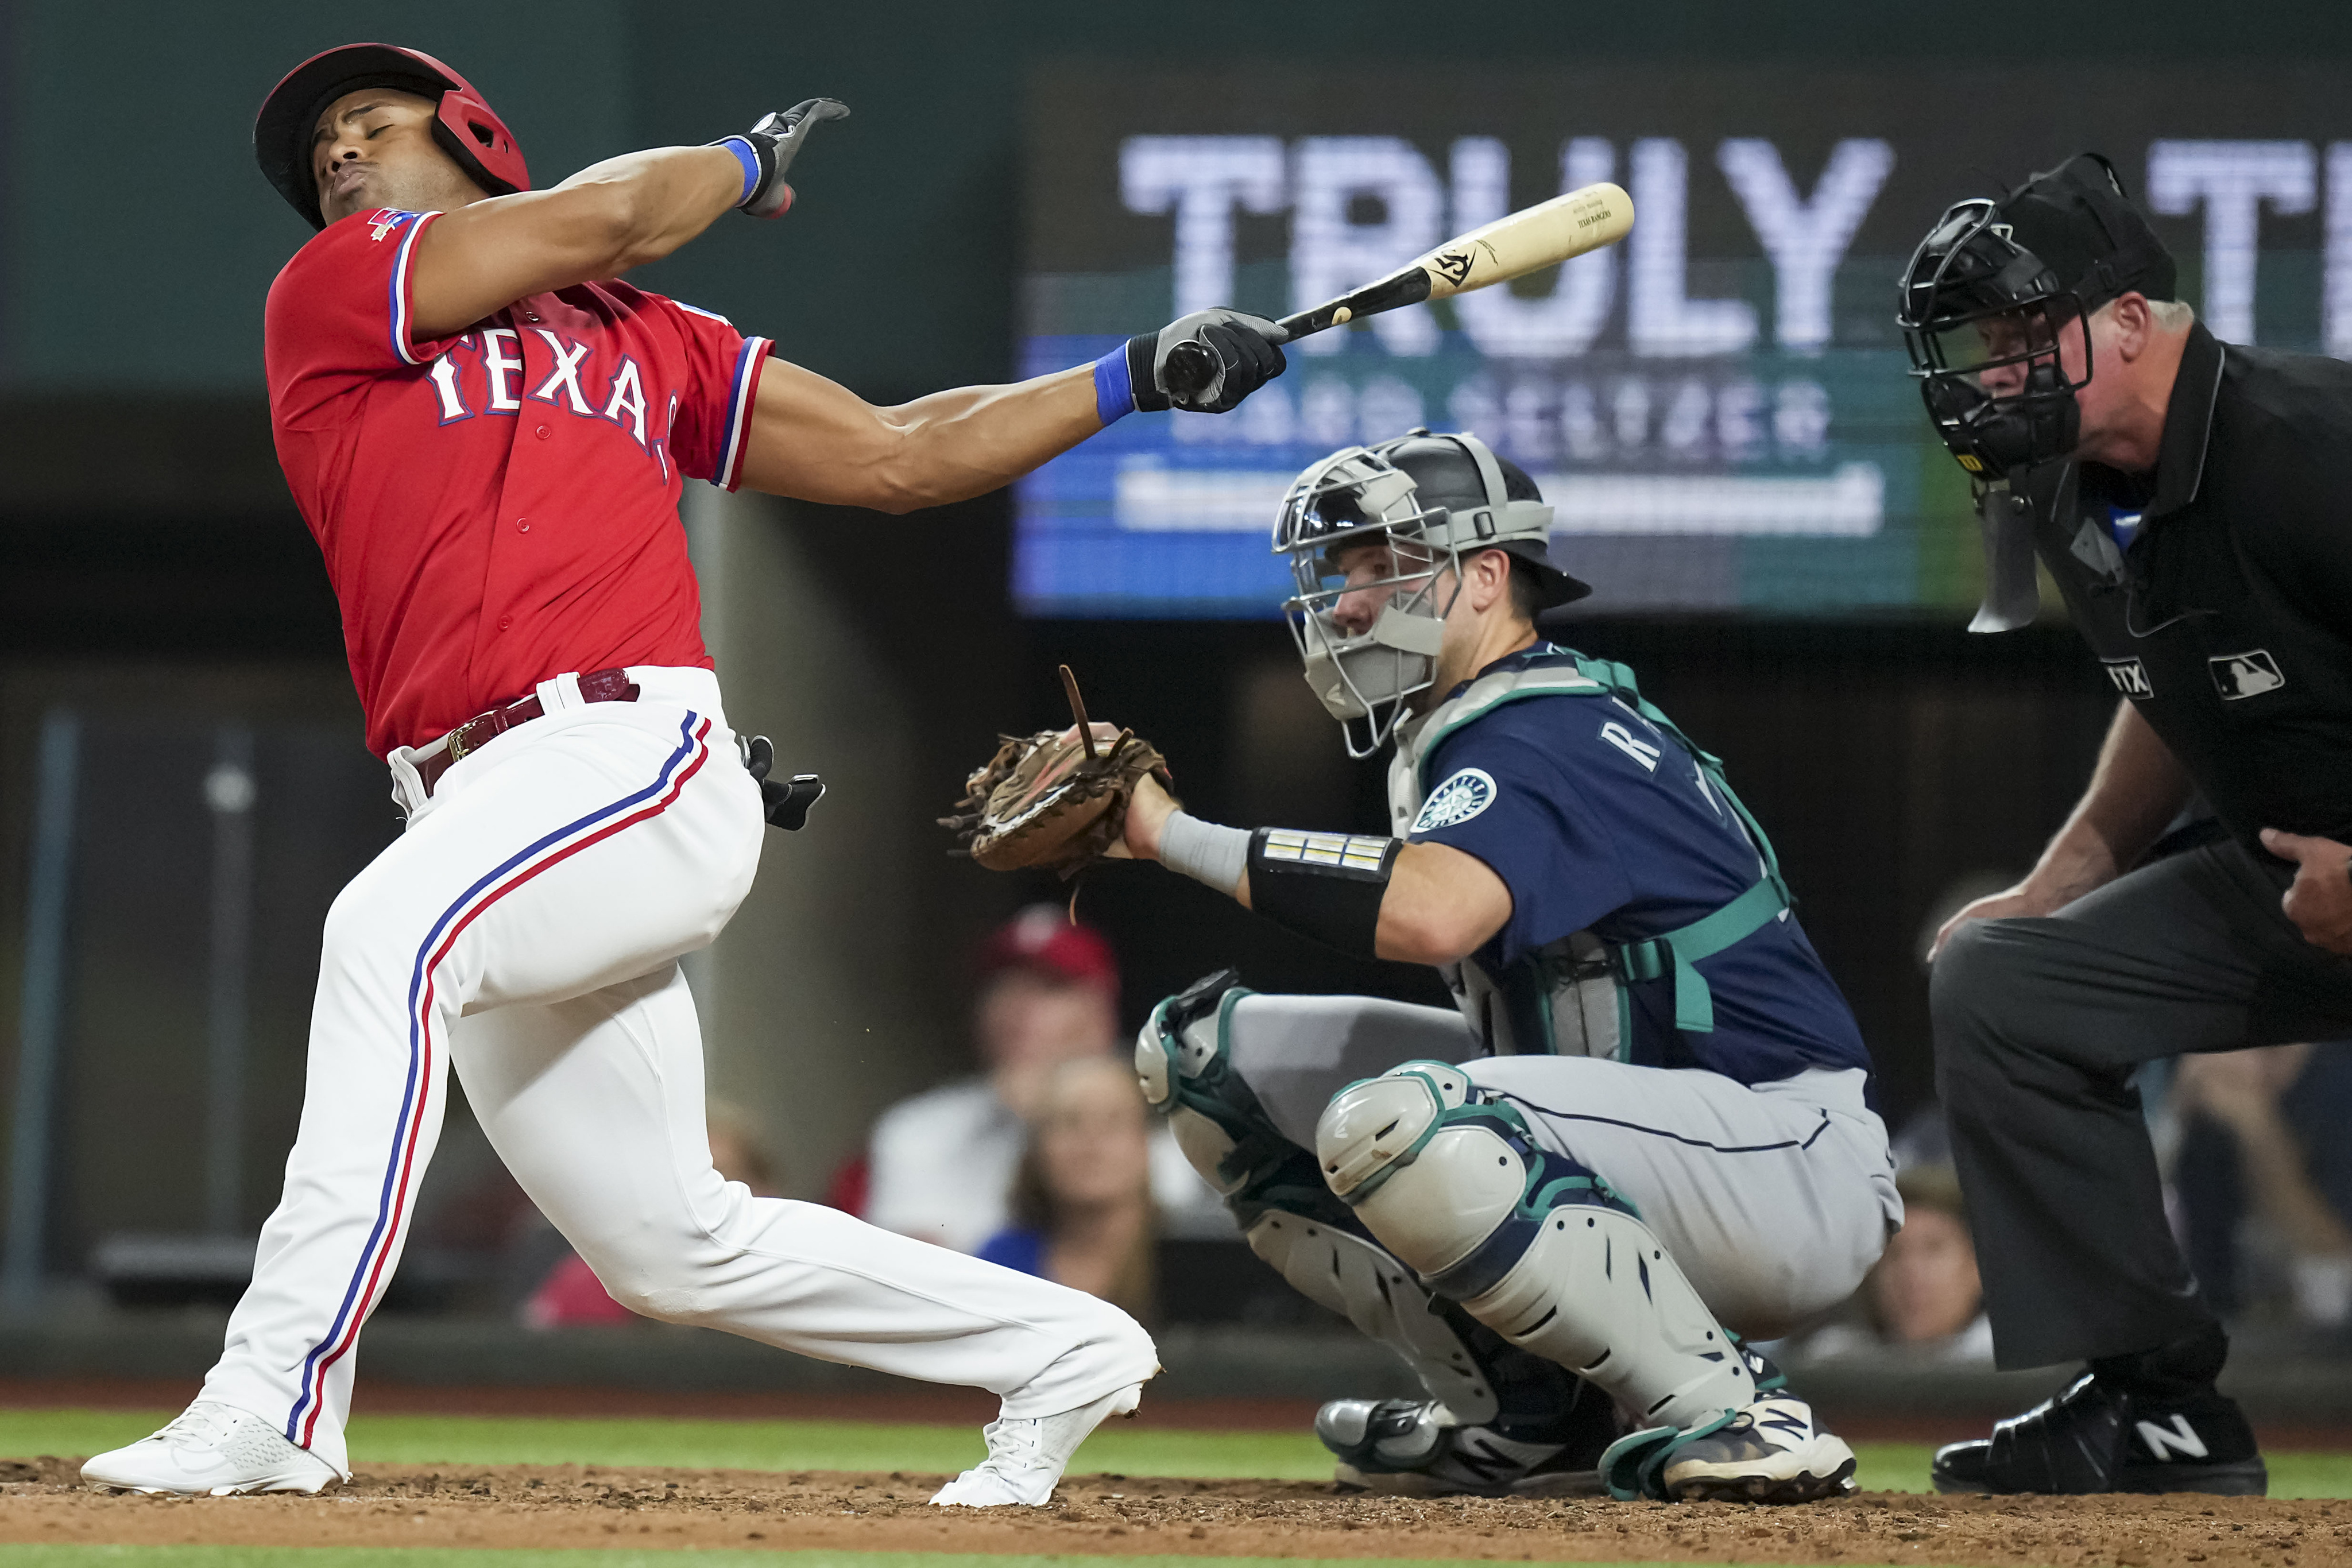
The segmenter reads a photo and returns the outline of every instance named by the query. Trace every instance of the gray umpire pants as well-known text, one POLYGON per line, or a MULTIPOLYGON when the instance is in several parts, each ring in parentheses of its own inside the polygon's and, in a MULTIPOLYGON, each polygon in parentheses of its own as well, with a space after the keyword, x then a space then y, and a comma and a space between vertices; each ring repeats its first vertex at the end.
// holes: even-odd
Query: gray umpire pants
POLYGON ((2293 869, 2265 863, 2231 841, 2200 848, 2128 874, 2050 916, 1975 922, 1958 930, 1933 967, 1931 998, 1937 1080, 1977 1247, 1999 1364, 2011 1369, 2138 1352, 2198 1332, 2215 1322, 2168 1229, 2150 1136, 2130 1074, 2142 1062, 2179 1054, 2352 1036, 2352 962, 2308 944, 2280 908, 2293 869))

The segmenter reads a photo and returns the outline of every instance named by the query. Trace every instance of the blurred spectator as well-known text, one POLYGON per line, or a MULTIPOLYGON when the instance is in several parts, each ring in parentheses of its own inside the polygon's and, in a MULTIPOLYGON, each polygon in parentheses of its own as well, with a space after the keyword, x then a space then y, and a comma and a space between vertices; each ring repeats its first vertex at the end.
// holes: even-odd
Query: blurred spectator
POLYGON ((2173 1074, 2170 1108, 2179 1119, 2179 1144, 2172 1174, 2184 1249, 2210 1301, 2227 1314, 2276 1306, 2305 1324, 2336 1329, 2352 1320, 2352 1154, 2342 1130, 2352 1119, 2352 1051, 2339 1042, 2324 1048, 2295 1044, 2180 1058, 2173 1074))
POLYGON ((1982 1311, 1981 1282, 1958 1181, 1948 1162, 1918 1163, 1898 1172, 1897 1187, 1906 1207, 1904 1228, 1893 1238, 1844 1317, 1817 1332, 1802 1343, 1800 1354, 1815 1359, 1892 1350, 1907 1357, 1955 1363, 1990 1363, 1993 1357, 1990 1324, 1982 1311))
POLYGON ((1104 1298, 1140 1319, 1150 1317, 1154 1228, 1150 1168, 1150 1117, 1131 1071, 1114 1059, 1096 1057, 1065 1062, 1046 1074, 1032 1113, 1030 1136, 1013 1176, 1009 1207, 1011 1222, 979 1249, 982 1258, 1104 1298))
MULTIPOLYGON (((875 1124, 866 1154, 835 1173, 826 1201, 883 1228, 970 1253, 1005 1227, 1011 1186, 1044 1082, 1064 1062, 1090 1059, 1129 1060, 1129 1045, 1118 1025, 1118 980, 1116 961, 1107 940, 1092 928, 1073 923, 1060 905, 1040 904, 1025 910, 986 939, 978 956, 972 1030, 983 1072, 920 1093, 887 1109, 875 1124)), ((1152 1139, 1153 1187, 1163 1207, 1224 1224, 1214 1197, 1162 1129, 1152 1139)))
MULTIPOLYGON (((561 1261, 550 1270, 521 1307, 520 1315, 525 1325, 539 1329, 646 1322, 612 1299, 585 1261, 567 1249, 561 1261)), ((726 1180, 742 1183, 757 1197, 782 1197, 775 1168, 747 1112, 715 1099, 707 1107, 708 1136, 714 1166, 726 1180)))

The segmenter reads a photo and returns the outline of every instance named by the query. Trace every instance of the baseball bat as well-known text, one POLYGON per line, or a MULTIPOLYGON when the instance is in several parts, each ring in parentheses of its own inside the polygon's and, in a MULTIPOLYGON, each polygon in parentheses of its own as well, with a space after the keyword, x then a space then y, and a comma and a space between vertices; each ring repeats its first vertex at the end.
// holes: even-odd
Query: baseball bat
MULTIPOLYGON (((1614 183, 1601 183, 1564 193, 1450 239, 1383 278, 1279 321, 1288 341, 1384 311, 1464 293, 1509 280, 1617 242, 1631 230, 1634 214, 1629 194, 1614 183)), ((1220 366, 1204 343, 1186 341, 1171 349, 1167 370, 1172 394, 1182 400, 1197 395, 1213 382, 1220 366)))

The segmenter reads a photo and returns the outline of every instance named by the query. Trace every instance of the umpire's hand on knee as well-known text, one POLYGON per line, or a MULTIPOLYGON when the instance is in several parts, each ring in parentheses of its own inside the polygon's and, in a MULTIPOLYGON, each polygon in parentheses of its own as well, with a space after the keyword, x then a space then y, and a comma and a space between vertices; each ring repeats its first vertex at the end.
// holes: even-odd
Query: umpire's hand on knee
POLYGON ((1962 926, 1973 921, 2047 915, 2056 904, 2032 890, 2030 881, 1974 900, 1951 915, 1937 931, 1926 956, 1931 965, 1956 932, 1962 926))
POLYGON ((2309 942, 2336 954, 2352 956, 2352 847, 2332 840, 2264 829, 2260 835, 2263 844, 2273 856, 2298 863, 2297 874, 2282 900, 2284 911, 2309 942))

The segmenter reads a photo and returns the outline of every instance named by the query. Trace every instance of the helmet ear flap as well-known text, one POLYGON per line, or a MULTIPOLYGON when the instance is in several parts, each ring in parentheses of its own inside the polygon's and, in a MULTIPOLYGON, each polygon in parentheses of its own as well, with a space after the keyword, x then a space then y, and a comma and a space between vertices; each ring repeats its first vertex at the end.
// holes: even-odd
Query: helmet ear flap
POLYGON ((462 89, 453 88, 442 93, 433 130, 436 141, 492 196, 509 194, 530 188, 528 169, 509 131, 488 106, 462 89))

